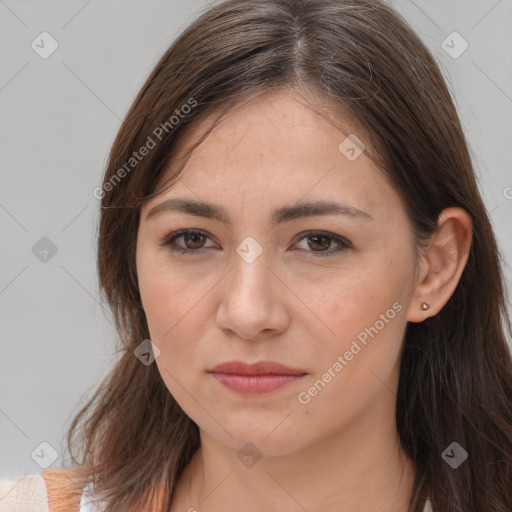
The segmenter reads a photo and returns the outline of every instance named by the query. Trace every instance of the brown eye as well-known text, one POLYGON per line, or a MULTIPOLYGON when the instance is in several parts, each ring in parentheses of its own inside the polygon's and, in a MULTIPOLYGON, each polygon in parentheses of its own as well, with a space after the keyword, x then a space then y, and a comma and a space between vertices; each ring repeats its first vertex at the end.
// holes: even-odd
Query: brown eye
POLYGON ((315 235, 314 236, 306 237, 314 242, 310 243, 308 242, 309 247, 314 250, 317 251, 324 251, 328 249, 331 244, 331 238, 328 237, 324 235, 315 235))
POLYGON ((352 247, 350 242, 340 237, 327 232, 305 232, 300 240, 307 240, 307 248, 301 248, 301 252, 303 252, 310 256, 317 257, 323 257, 332 256, 338 253, 340 253, 352 247), (328 250, 333 242, 339 246, 333 250, 328 250))
POLYGON ((199 255, 204 251, 202 250, 209 247, 204 245, 206 240, 211 238, 203 232, 191 230, 183 230, 176 233, 171 233, 161 244, 169 247, 170 250, 188 255, 199 255), (182 239, 182 244, 175 243, 176 241, 182 239))
POLYGON ((190 232, 182 235, 185 245, 190 249, 200 249, 204 243, 205 236, 203 234, 194 232, 190 232))

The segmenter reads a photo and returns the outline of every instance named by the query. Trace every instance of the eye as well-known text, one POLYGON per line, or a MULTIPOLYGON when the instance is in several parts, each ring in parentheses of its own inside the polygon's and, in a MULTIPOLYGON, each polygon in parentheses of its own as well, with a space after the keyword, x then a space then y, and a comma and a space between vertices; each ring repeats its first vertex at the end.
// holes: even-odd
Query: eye
POLYGON ((352 247, 351 243, 341 237, 332 234, 328 232, 318 231, 309 231, 303 234, 299 241, 311 239, 312 243, 306 242, 308 247, 314 250, 310 251, 306 251, 310 257, 326 257, 334 255, 352 247), (326 252, 325 251, 331 244, 333 241, 338 245, 337 249, 326 252))
MULTIPOLYGON (((326 257, 343 251, 352 247, 351 243, 341 237, 332 234, 328 232, 318 231, 309 231, 302 234, 300 241, 309 239, 313 242, 307 242, 307 246, 313 250, 307 250, 301 249, 300 252, 306 253, 310 256, 315 257, 326 257), (335 250, 326 251, 331 245, 333 241, 338 245, 335 250)), ((198 230, 181 230, 167 236, 160 245, 169 247, 172 251, 192 256, 201 254, 203 250, 208 247, 204 245, 205 240, 211 238, 205 233, 198 230), (183 239, 184 247, 175 242, 180 239, 183 239)))
POLYGON ((202 246, 205 239, 210 237, 201 231, 195 230, 182 230, 175 233, 172 233, 164 239, 161 245, 168 246, 170 250, 183 254, 192 255, 199 255, 201 252, 202 246), (176 244, 176 240, 182 239, 185 244, 185 248, 176 244))

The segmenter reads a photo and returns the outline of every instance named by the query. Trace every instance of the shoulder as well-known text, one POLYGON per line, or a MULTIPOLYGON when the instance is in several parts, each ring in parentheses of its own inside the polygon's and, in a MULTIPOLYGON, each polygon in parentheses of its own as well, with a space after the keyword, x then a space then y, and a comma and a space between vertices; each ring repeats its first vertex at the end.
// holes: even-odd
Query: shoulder
POLYGON ((0 512, 79 512, 83 492, 78 470, 61 468, 57 469, 46 470, 38 474, 32 474, 0 480, 0 512))
POLYGON ((0 512, 49 512, 48 496, 45 481, 41 474, 29 474, 31 475, 19 476, 9 479, 4 478, 0 480, 0 512))

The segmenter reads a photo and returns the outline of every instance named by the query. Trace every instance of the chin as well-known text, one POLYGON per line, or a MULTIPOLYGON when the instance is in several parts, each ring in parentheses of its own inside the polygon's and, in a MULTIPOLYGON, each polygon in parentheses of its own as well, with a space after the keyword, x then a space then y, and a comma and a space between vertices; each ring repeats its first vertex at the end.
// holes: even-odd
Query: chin
POLYGON ((236 452, 237 456, 242 457, 247 451, 250 456, 254 452, 257 456, 279 456, 291 454, 304 448, 308 445, 315 442, 311 439, 307 439, 303 428, 299 425, 290 424, 283 427, 287 420, 283 421, 286 415, 282 415, 277 421, 266 422, 246 421, 221 422, 226 431, 218 425, 214 426, 209 424, 205 430, 199 425, 200 429, 205 431, 208 435, 227 448, 236 452))

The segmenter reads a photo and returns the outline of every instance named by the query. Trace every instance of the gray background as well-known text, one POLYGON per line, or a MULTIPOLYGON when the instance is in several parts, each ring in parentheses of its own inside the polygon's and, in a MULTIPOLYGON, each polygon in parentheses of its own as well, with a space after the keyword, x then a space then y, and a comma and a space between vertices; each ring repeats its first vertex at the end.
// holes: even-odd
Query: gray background
MULTIPOLYGON (((39 443, 48 442, 59 456, 49 467, 62 467, 65 432, 85 393, 88 397, 112 365, 115 335, 108 311, 104 311, 97 298, 95 251, 99 201, 92 194, 100 183, 111 144, 127 110, 151 69, 175 37, 207 5, 205 0, 139 1, 26 1, 0 0, 0 40, 2 50, 0 72, 0 225, 2 231, 0 273, 1 346, 0 369, 0 477, 42 472, 44 461, 51 461, 52 449, 39 443), (60 46, 51 56, 44 60, 30 46, 43 30, 49 32, 60 46), (42 237, 48 237, 58 250, 43 263, 31 250, 42 237)), ((509 55, 512 44, 512 0, 402 0, 389 2, 408 20, 435 55, 454 95, 470 145, 481 188, 504 254, 508 263, 505 270, 510 291, 512 240, 509 226, 512 212, 512 128, 512 62, 509 55), (455 30, 470 44, 467 50, 454 60, 442 47, 442 42, 455 30)))

